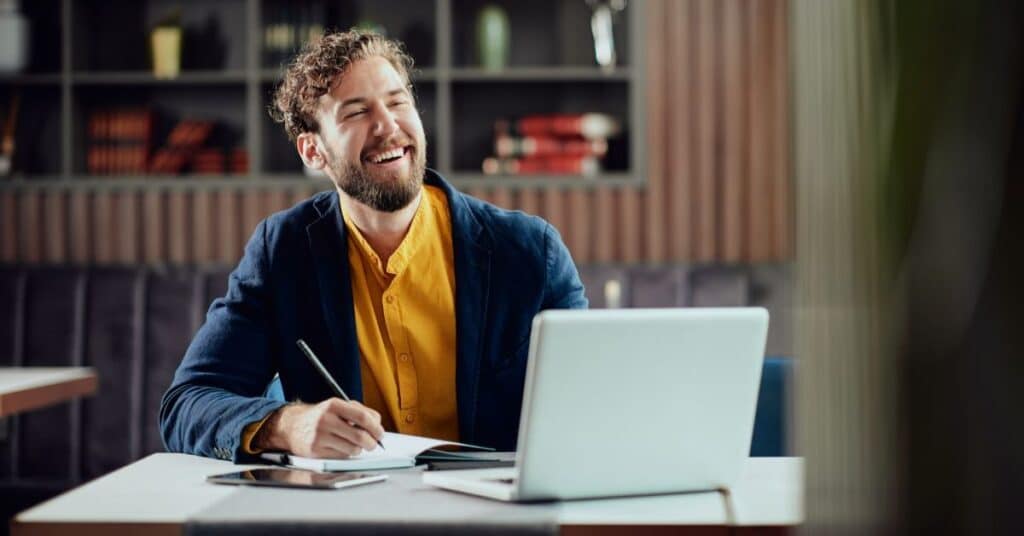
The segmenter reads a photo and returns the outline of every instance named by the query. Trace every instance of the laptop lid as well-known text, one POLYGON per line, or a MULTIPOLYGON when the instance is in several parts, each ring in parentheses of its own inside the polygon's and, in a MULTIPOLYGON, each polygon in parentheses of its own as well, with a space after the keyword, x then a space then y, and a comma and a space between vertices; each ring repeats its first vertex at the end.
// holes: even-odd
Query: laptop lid
POLYGON ((542 500, 693 491, 729 487, 737 481, 749 452, 769 316, 764 308, 687 308, 663 309, 549 310, 534 318, 517 452, 518 475, 513 496, 518 500, 542 500))

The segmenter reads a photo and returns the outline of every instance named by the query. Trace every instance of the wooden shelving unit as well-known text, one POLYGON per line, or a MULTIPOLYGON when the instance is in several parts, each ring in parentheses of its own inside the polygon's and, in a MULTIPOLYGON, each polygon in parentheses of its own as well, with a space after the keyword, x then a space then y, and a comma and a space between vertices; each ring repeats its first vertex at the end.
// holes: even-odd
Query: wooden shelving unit
POLYGON ((0 105, 15 91, 22 93, 22 117, 32 117, 33 125, 20 121, 16 175, 0 182, 0 189, 171 189, 311 187, 282 129, 268 118, 266 108, 282 69, 266 56, 264 45, 265 26, 293 9, 327 13, 323 26, 343 28, 367 18, 381 20, 389 34, 400 39, 413 28, 431 36, 410 50, 417 62, 414 82, 428 138, 428 163, 460 187, 591 188, 599 185, 638 186, 644 183, 644 62, 634 52, 640 50, 643 33, 641 9, 633 3, 617 16, 616 35, 620 66, 608 71, 596 67, 591 56, 589 9, 582 0, 499 0, 510 17, 513 51, 508 68, 495 72, 476 67, 472 44, 475 17, 484 0, 355 0, 341 3, 352 9, 343 13, 326 1, 244 0, 105 2, 98 0, 40 0, 24 11, 33 23, 59 24, 59 42, 40 52, 46 58, 36 72, 0 76, 0 105), (91 110, 122 105, 158 108, 176 120, 186 116, 209 118, 227 127, 249 154, 249 173, 241 176, 93 176, 85 172, 86 123, 91 110), (575 112, 600 110, 621 120, 625 132, 607 170, 595 176, 491 176, 479 172, 495 119, 528 113, 575 112), (179 4, 183 26, 217 30, 211 34, 223 44, 218 68, 184 69, 176 79, 155 78, 146 64, 146 35, 154 23, 179 4), (121 37, 110 37, 110 28, 121 28, 121 37))

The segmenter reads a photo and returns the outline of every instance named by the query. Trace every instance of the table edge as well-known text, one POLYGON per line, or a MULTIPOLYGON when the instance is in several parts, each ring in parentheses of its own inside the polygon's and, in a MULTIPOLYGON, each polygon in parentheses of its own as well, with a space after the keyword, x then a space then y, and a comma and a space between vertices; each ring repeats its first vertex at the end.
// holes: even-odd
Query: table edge
POLYGON ((57 383, 33 386, 0 395, 0 418, 28 411, 42 408, 75 398, 95 394, 98 387, 98 377, 95 371, 84 371, 82 376, 57 383))

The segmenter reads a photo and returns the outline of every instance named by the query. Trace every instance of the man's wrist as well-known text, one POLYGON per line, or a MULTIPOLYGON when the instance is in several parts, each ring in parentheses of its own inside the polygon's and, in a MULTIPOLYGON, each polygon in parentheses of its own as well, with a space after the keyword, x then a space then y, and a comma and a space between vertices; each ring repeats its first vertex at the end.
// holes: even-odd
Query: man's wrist
POLYGON ((289 451, 289 446, 287 440, 287 434, 283 433, 283 425, 288 413, 297 404, 288 404, 277 409, 271 413, 257 432, 252 442, 253 447, 258 450, 285 451, 289 451))

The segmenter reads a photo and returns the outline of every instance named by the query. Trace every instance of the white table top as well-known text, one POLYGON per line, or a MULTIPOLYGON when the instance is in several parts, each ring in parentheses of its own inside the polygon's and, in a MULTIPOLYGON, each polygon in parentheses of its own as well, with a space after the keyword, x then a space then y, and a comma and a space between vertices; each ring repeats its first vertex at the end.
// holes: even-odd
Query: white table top
POLYGON ((725 496, 725 505, 732 508, 733 525, 742 526, 789 526, 801 524, 804 518, 803 499, 803 489, 804 475, 802 458, 788 457, 764 458, 748 458, 741 482, 725 496))
POLYGON ((540 505, 510 505, 491 500, 455 494, 422 484, 418 470, 393 471, 388 482, 336 491, 313 491, 225 486, 205 483, 206 475, 251 468, 213 459, 177 454, 155 454, 17 515, 12 534, 29 534, 52 524, 67 528, 102 524, 109 533, 112 524, 123 524, 124 529, 139 530, 139 524, 179 525, 187 521, 210 522, 245 522, 301 520, 349 520, 366 523, 395 517, 396 508, 407 507, 429 522, 442 516, 430 505, 441 504, 473 519, 515 518, 519 516, 554 521, 561 525, 795 525, 802 521, 802 460, 795 458, 749 458, 742 483, 731 493, 731 504, 717 492, 565 502, 540 505), (380 501, 381 496, 391 493, 409 503, 397 506, 394 501, 380 501), (343 493, 348 514, 339 514, 336 504, 343 493), (288 507, 266 508, 259 505, 286 503, 288 507), (735 518, 730 521, 730 507, 735 518))
POLYGON ((94 369, 87 367, 0 367, 0 417, 34 409, 94 393, 97 386, 97 376, 94 369))

